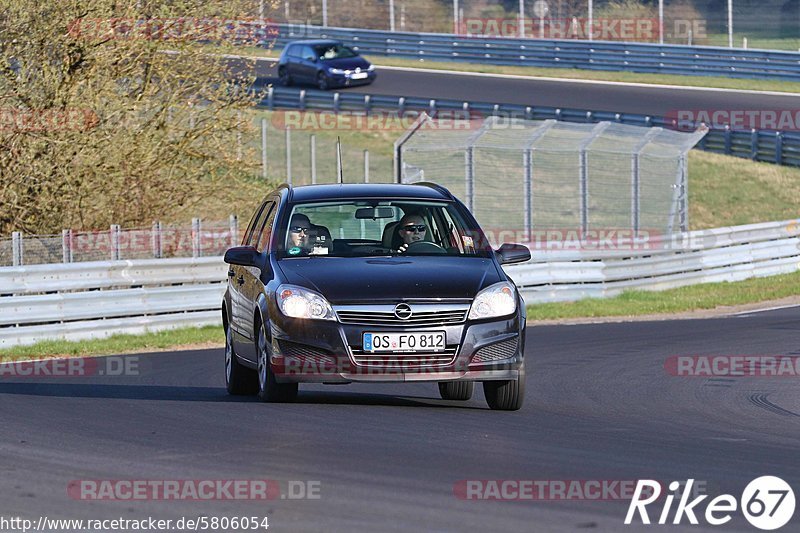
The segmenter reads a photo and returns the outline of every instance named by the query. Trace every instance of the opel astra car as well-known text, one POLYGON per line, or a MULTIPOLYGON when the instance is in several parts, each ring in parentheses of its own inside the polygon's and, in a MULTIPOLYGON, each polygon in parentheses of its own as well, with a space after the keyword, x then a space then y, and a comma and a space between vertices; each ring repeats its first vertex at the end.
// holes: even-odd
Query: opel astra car
POLYGON ((356 51, 340 42, 331 40, 305 40, 293 42, 287 45, 280 57, 278 67, 278 73, 280 81, 283 85, 288 86, 296 82, 313 84, 322 90, 327 90, 331 88, 361 85, 372 83, 376 78, 375 68, 356 51))
POLYGON ((446 189, 434 184, 347 184, 339 185, 283 186, 264 198, 250 221, 240 246, 227 250, 228 284, 221 307, 226 336, 225 379, 230 394, 257 394, 264 401, 292 401, 298 393, 298 383, 403 382, 436 382, 443 400, 469 400, 476 381, 482 382, 485 397, 491 409, 516 410, 523 404, 525 379, 524 360, 525 330, 524 301, 500 265, 530 260, 530 252, 523 246, 506 244, 493 251, 470 211, 446 189))

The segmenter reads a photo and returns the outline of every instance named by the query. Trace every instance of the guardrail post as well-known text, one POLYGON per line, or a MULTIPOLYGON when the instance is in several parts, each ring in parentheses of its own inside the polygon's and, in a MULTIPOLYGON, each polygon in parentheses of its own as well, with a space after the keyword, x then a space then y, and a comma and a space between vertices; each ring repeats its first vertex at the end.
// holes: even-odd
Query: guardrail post
POLYGON ((364 152, 364 183, 369 183, 369 151, 365 149, 364 152))
POLYGON ((266 118, 261 118, 261 141, 262 177, 266 180, 268 177, 268 171, 267 148, 267 134, 268 124, 266 118))
POLYGON ((62 229, 62 259, 63 263, 73 263, 73 252, 72 248, 73 238, 73 234, 71 229, 62 229))
POLYGON ((312 185, 317 183, 316 151, 316 134, 311 134, 309 138, 310 146, 310 158, 311 180, 312 185))
POLYGON ((759 138, 758 136, 758 132, 754 127, 751 131, 751 159, 756 161, 758 154, 758 142, 759 138))
POLYGON ((201 222, 200 218, 192 218, 192 257, 197 258, 202 255, 201 244, 201 222))
POLYGON ((528 106, 525 109, 525 119, 528 120, 532 120, 533 118, 533 112, 532 107, 528 106))
POLYGON ((428 114, 432 116, 436 116, 436 100, 432 98, 429 102, 429 109, 428 114))
POLYGON ((120 260, 121 256, 120 230, 120 226, 113 223, 110 227, 111 260, 116 261, 120 260))
POLYGON ((13 266, 22 266, 24 263, 23 248, 23 235, 19 232, 12 232, 12 239, 13 261, 13 266))
POLYGON ((724 136, 724 152, 726 155, 730 155, 732 151, 732 133, 730 125, 725 125, 724 136))
POLYGON ((405 111, 405 98, 401 96, 398 100, 398 113, 400 116, 404 115, 405 111))
POLYGON ((776 132, 775 149, 775 163, 779 165, 783 165, 783 142, 784 140, 782 132, 776 132))
POLYGON ((163 247, 162 230, 162 226, 160 221, 154 221, 152 225, 151 236, 151 248, 152 254, 154 258, 159 259, 163 257, 163 247))
POLYGON ((338 113, 340 109, 340 93, 336 92, 333 96, 333 112, 338 113))
POLYGON ((364 98, 364 104, 365 114, 369 116, 371 109, 371 96, 369 95, 365 95, 364 98))
POLYGON ((271 111, 275 110, 274 109, 274 87, 270 87, 268 88, 267 97, 267 108, 271 111))
POLYGON ((229 219, 229 223, 231 238, 231 247, 237 247, 239 240, 238 234, 239 236, 238 217, 235 215, 230 215, 229 219))
POLYGON ((300 91, 299 98, 299 108, 301 111, 305 111, 306 101, 305 103, 306 97, 306 90, 304 89, 300 91))
POLYGON ((287 182, 290 186, 292 183, 292 165, 291 142, 291 130, 289 126, 285 126, 285 143, 286 165, 287 182))

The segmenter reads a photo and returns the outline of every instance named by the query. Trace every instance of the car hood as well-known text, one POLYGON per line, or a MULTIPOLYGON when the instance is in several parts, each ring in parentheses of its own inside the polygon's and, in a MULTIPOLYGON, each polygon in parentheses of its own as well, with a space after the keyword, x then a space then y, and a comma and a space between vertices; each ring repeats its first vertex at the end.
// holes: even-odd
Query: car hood
POLYGON ((346 70, 353 70, 360 67, 362 70, 366 70, 370 65, 370 63, 362 57, 358 56, 350 58, 342 58, 338 59, 324 60, 323 64, 328 67, 346 70))
POLYGON ((478 291, 503 279, 491 259, 477 257, 406 256, 402 257, 376 257, 354 258, 314 257, 279 260, 279 267, 289 283, 307 287, 321 293, 333 304, 382 300, 390 301, 433 298, 472 299, 478 291))

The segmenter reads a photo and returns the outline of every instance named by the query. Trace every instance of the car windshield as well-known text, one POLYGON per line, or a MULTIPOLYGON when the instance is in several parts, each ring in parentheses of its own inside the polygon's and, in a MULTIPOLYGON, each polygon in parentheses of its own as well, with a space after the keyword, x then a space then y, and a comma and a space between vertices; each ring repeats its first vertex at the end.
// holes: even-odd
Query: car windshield
POLYGON ((322 60, 328 60, 348 58, 356 57, 358 55, 355 51, 348 47, 340 44, 333 44, 331 45, 326 45, 316 46, 315 49, 316 55, 322 60))
POLYGON ((451 255, 487 257, 491 250, 479 228, 470 226, 454 203, 404 200, 343 200, 334 202, 299 204, 295 205, 289 218, 280 255, 285 258, 317 256, 350 257, 404 255, 451 255))

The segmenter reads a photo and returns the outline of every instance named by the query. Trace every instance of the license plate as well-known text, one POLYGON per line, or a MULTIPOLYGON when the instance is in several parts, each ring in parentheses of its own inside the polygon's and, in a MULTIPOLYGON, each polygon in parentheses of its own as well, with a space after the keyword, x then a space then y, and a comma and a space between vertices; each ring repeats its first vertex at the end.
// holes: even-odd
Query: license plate
POLYGON ((368 74, 369 73, 363 72, 359 72, 361 73, 354 73, 351 75, 351 79, 363 79, 367 78, 368 74))
POLYGON ((367 333, 363 333, 363 350, 369 352, 432 352, 441 351, 446 348, 446 336, 444 331, 430 331, 428 332, 402 333, 387 333, 383 332, 367 333))

